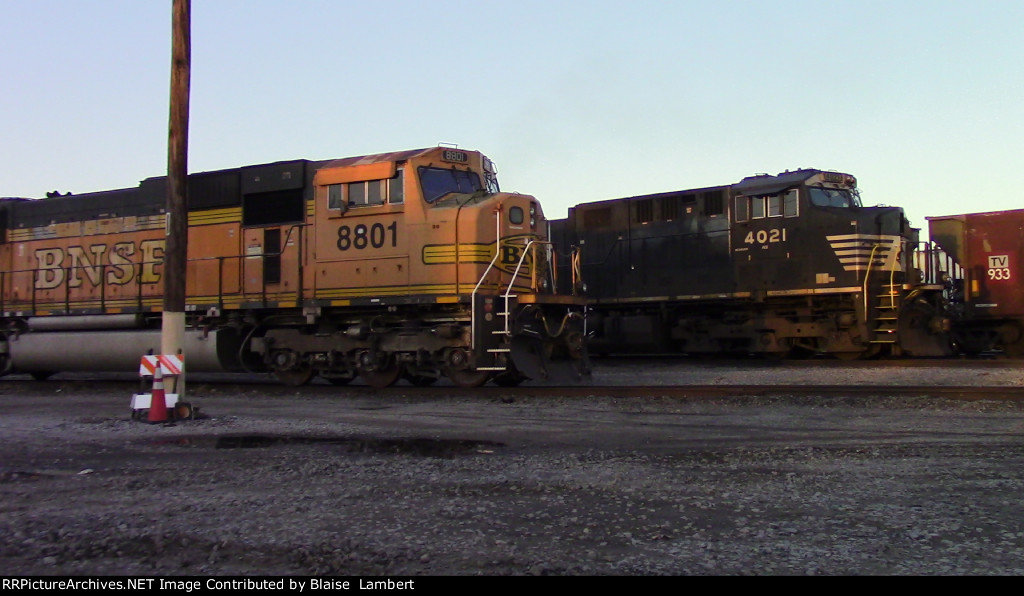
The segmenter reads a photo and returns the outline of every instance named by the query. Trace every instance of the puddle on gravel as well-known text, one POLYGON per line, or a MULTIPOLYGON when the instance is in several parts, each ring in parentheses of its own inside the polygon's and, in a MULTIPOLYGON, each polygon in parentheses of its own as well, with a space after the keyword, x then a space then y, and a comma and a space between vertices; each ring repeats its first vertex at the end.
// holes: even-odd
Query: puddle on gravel
POLYGON ((337 445, 345 447, 349 453, 363 453, 444 457, 492 453, 505 444, 495 442, 474 440, 415 438, 405 439, 373 438, 314 437, 265 434, 251 434, 214 437, 165 439, 147 442, 152 445, 174 445, 192 447, 212 447, 216 449, 241 449, 264 448, 285 445, 337 445))

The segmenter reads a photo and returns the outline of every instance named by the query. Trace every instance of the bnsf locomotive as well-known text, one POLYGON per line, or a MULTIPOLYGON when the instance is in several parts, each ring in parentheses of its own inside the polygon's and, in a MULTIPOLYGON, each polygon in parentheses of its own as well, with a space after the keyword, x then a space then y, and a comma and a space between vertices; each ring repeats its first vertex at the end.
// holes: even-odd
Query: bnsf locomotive
POLYGON ((938 267, 932 258, 918 258, 918 230, 910 226, 901 207, 863 207, 853 175, 804 168, 775 175, 756 175, 735 184, 580 204, 570 209, 567 219, 552 222, 553 237, 562 252, 578 246, 583 257, 562 261, 563 278, 580 271, 590 306, 587 318, 590 352, 680 352, 694 354, 757 354, 776 356, 823 353, 846 359, 882 355, 939 356, 951 353, 948 267, 938 267))
MULTIPOLYGON (((270 371, 287 384, 300 385, 318 375, 338 385, 359 377, 372 387, 385 387, 402 378, 420 386, 444 376, 465 387, 492 381, 510 386, 526 379, 576 380, 588 376, 582 298, 556 294, 555 256, 539 201, 526 195, 499 192, 494 164, 479 152, 446 147, 323 161, 296 160, 196 174, 188 177, 189 213, 184 360, 189 371, 270 371)), ((144 353, 159 353, 167 179, 159 176, 127 189, 67 196, 53 193, 47 199, 0 199, 0 372, 24 372, 42 378, 59 371, 133 371, 144 353)))

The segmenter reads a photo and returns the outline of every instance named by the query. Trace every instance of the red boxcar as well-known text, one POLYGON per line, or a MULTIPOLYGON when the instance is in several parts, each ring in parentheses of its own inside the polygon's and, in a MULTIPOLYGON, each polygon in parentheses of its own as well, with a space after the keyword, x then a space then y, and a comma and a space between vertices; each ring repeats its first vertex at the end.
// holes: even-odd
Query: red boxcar
POLYGON ((1020 282, 1024 273, 1024 209, 1004 211, 928 217, 931 240, 942 248, 960 267, 959 275, 954 275, 954 291, 951 295, 952 306, 959 309, 959 318, 955 323, 957 339, 966 350, 972 352, 994 347, 1015 356, 1024 353, 1024 288, 1020 282))

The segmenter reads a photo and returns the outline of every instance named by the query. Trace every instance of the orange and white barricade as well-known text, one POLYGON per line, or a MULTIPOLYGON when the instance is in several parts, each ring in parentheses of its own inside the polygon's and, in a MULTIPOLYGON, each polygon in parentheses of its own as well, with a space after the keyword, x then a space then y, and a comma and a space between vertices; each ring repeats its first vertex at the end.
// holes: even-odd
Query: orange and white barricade
POLYGON ((190 405, 183 402, 179 405, 177 393, 166 393, 163 384, 163 378, 181 375, 184 369, 183 355, 147 355, 142 357, 139 370, 140 377, 153 377, 152 391, 148 393, 137 393, 132 396, 131 405, 133 419, 138 417, 142 411, 148 410, 148 422, 163 422, 168 421, 172 414, 176 417, 192 418, 192 409, 190 405), (164 407, 153 407, 153 404, 158 404, 162 399, 164 407))

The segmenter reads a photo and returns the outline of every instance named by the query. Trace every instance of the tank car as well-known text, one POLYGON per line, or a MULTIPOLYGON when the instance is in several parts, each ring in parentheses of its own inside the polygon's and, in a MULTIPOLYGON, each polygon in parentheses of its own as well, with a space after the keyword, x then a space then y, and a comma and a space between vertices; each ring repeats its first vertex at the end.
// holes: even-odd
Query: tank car
MULTIPOLYGON (((590 373, 583 339, 583 298, 555 293, 554 254, 540 202, 529 195, 500 192, 494 164, 480 152, 448 147, 431 148, 323 161, 295 160, 193 174, 188 177, 188 248, 184 358, 188 371, 270 371, 287 384, 302 385, 318 375, 338 385, 359 377, 373 387, 385 387, 403 378, 416 385, 429 384, 445 375, 459 385, 515 384, 527 378, 566 381, 584 380, 590 373)), ((0 314, 0 371, 47 376, 58 371, 136 371, 141 355, 159 351, 167 179, 155 176, 130 189, 0 201, 0 314)))
POLYGON ((562 261, 563 272, 581 271, 590 305, 586 324, 591 353, 654 352, 701 354, 757 354, 776 357, 819 354, 858 359, 879 354, 937 356, 950 353, 949 319, 943 307, 944 284, 914 265, 920 230, 910 226, 901 207, 863 207, 854 175, 802 168, 773 175, 754 175, 734 184, 584 203, 569 209, 568 218, 552 222, 554 240, 563 251, 578 246, 583 257, 576 262, 562 261))
POLYGON ((947 305, 952 321, 952 337, 960 351, 969 354, 1001 349, 1009 357, 1024 357, 1024 295, 1021 291, 1021 268, 1024 264, 1024 209, 1003 211, 927 217, 932 245, 929 249, 927 263, 945 277, 950 288, 947 305))

